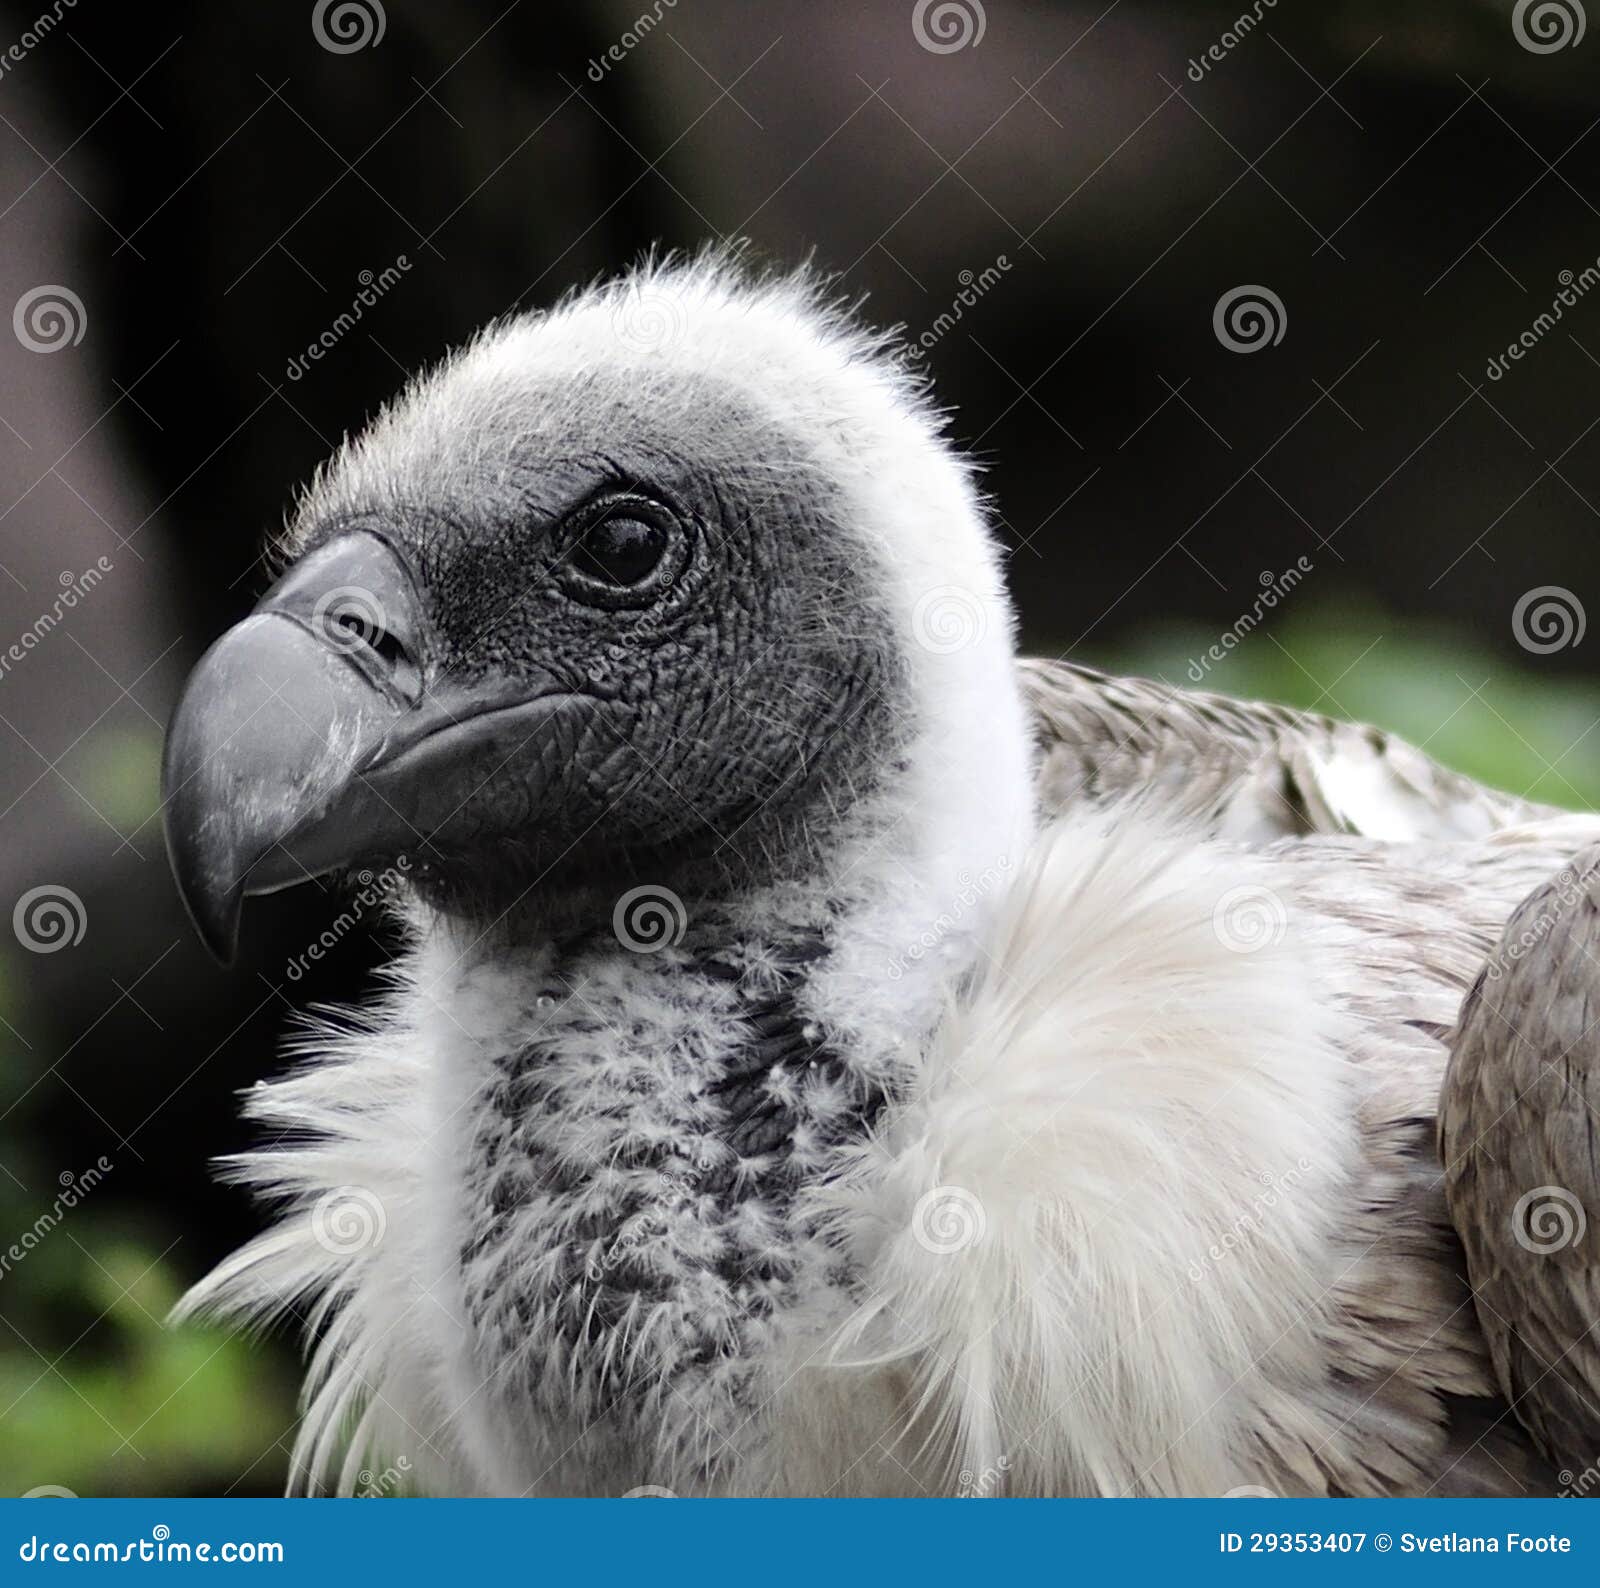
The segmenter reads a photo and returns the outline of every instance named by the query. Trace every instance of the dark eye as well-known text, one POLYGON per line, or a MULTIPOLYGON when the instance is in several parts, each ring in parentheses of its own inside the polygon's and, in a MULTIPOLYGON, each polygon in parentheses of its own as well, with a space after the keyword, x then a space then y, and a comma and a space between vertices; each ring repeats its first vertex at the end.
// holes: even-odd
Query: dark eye
POLYGON ((623 588, 639 585, 655 570, 664 555, 668 538, 665 527, 620 508, 616 512, 601 518, 587 527, 573 546, 572 562, 577 569, 591 578, 623 588))
POLYGON ((688 551, 683 529, 674 514, 654 499, 630 492, 608 495, 580 507, 568 522, 558 565, 560 577, 570 593, 591 604, 615 607, 630 607, 647 605, 666 589, 683 565, 688 551))

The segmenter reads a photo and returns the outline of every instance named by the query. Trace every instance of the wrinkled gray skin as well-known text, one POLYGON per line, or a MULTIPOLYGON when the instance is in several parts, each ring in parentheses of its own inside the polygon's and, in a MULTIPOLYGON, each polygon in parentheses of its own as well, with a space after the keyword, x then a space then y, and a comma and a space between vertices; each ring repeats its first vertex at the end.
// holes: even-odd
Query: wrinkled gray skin
POLYGON ((364 486, 347 472, 330 502, 313 493, 296 533, 308 553, 358 528, 391 546, 415 584, 427 622, 414 639, 425 691, 469 697, 511 684, 528 696, 560 691, 575 707, 505 756, 502 746, 460 768, 459 810, 418 849, 418 887, 433 904, 495 919, 517 901, 560 915, 563 889, 600 898, 641 877, 699 895, 804 872, 833 815, 874 771, 903 708, 888 631, 867 557, 849 558, 827 481, 731 393, 679 375, 673 396, 552 392, 547 401, 523 399, 518 413, 571 416, 547 429, 509 428, 475 456, 428 434, 385 443, 386 455, 406 460, 364 486), (568 534, 573 514, 615 491, 636 491, 657 501, 673 520, 666 560, 680 571, 647 601, 613 602, 576 573, 568 534))

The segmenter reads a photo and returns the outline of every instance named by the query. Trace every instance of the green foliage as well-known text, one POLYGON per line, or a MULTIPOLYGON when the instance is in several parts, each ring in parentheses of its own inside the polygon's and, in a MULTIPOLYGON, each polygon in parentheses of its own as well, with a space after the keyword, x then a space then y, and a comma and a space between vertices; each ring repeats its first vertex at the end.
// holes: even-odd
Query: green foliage
POLYGON ((258 1344, 214 1330, 163 1323, 179 1292, 169 1266, 144 1244, 95 1221, 87 1205, 70 1211, 0 1281, 0 1424, 0 1494, 18 1495, 41 1485, 61 1485, 81 1495, 281 1493, 293 1423, 293 1386, 258 1344))
POLYGON ((1164 678, 1175 684, 1244 697, 1268 699, 1374 724, 1398 733, 1444 763, 1495 786, 1564 807, 1588 808, 1600 803, 1600 688, 1560 670, 1561 657, 1492 650, 1450 630, 1404 622, 1365 605, 1316 606, 1292 594, 1283 607, 1196 680, 1195 670, 1220 635, 1194 624, 1164 625, 1105 657, 1104 666, 1164 678))

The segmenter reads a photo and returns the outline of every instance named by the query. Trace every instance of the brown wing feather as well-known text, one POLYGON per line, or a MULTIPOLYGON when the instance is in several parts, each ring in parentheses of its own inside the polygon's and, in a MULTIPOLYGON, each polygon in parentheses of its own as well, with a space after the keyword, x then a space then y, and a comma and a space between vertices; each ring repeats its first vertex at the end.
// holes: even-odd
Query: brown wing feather
POLYGON ((1215 833, 1251 843, 1314 833, 1345 833, 1395 841, 1481 837, 1506 825, 1554 814, 1553 809, 1499 792, 1443 767, 1410 744, 1377 729, 1275 705, 1183 690, 1155 681, 1116 677, 1066 662, 1025 659, 1019 664, 1023 685, 1034 714, 1040 755, 1038 782, 1041 805, 1047 815, 1058 814, 1083 801, 1100 802, 1136 792, 1215 833))
POLYGON ((1600 845, 1577 854, 1521 903, 1464 1003, 1441 1101, 1440 1141, 1451 1213, 1463 1240, 1479 1318, 1501 1383, 1519 1417, 1551 1459, 1570 1474, 1592 1469, 1600 1449, 1600 1226, 1600 983, 1600 845))
POLYGON ((1336 997, 1358 1020, 1357 1109, 1366 1156, 1337 1279, 1327 1341, 1336 1434, 1325 1434, 1299 1465, 1318 1470, 1323 1488, 1307 1483, 1310 1492, 1547 1495, 1560 1486, 1512 1404, 1478 1315, 1435 1141, 1439 1101, 1457 1011, 1515 905, 1566 856, 1600 834, 1600 819, 1568 817, 1503 831, 1477 843, 1382 844, 1363 839, 1313 837, 1274 845, 1297 884, 1287 906, 1324 924, 1323 952, 1336 997))

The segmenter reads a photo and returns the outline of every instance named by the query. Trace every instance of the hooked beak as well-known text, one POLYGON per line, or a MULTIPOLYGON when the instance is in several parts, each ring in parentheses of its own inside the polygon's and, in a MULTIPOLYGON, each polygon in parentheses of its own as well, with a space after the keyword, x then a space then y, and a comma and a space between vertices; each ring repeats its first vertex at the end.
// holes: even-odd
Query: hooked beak
POLYGON ((177 885, 206 947, 225 965, 234 957, 243 898, 295 885, 366 858, 394 856, 423 847, 453 820, 498 771, 515 762, 518 776, 550 757, 552 730, 572 697, 519 685, 423 685, 429 647, 426 615, 404 564, 378 536, 357 529, 321 547, 270 589, 253 613, 222 636, 204 655, 189 679, 167 733, 162 776, 166 842, 177 885))

